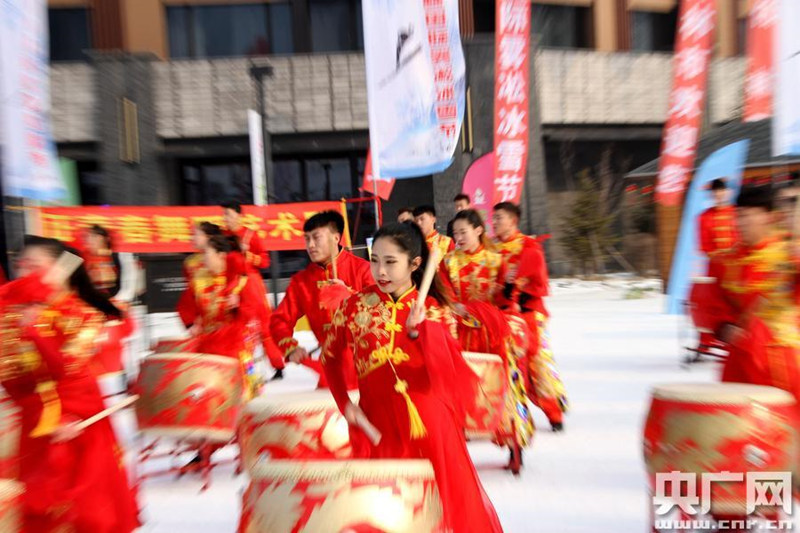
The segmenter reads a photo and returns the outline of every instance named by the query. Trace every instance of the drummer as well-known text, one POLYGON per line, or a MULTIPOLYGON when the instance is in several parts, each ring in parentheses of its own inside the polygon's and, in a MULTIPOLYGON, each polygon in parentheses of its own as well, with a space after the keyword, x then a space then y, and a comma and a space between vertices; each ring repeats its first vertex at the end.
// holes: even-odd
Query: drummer
POLYGON ((724 178, 717 178, 711 182, 709 189, 713 199, 714 205, 702 213, 698 219, 700 250, 709 257, 723 250, 731 249, 738 239, 736 224, 736 208, 730 204, 730 191, 724 178))
POLYGON ((729 316, 718 318, 715 328, 718 338, 730 345, 730 355, 725 364, 722 375, 722 381, 769 385, 789 391, 800 401, 800 311, 797 298, 800 291, 798 258, 774 223, 773 208, 773 192, 771 186, 743 187, 736 204, 736 217, 740 241, 730 250, 722 253, 711 262, 710 274, 715 277, 730 308, 729 316))
MULTIPOLYGON (((332 316, 341 301, 326 301, 332 298, 339 300, 374 284, 369 263, 339 246, 344 229, 344 219, 338 212, 330 210, 316 214, 306 221, 303 228, 306 250, 311 261, 305 269, 292 276, 284 297, 271 318, 271 333, 288 360, 295 362, 301 361, 319 374, 318 388, 327 388, 327 382, 320 364, 310 359, 307 352, 293 336, 295 326, 302 317, 306 316, 312 331, 320 343, 323 340, 330 326, 332 316), (342 291, 333 286, 341 287, 342 291)), ((352 389, 357 385, 355 374, 351 364, 348 376, 348 387, 352 389)))

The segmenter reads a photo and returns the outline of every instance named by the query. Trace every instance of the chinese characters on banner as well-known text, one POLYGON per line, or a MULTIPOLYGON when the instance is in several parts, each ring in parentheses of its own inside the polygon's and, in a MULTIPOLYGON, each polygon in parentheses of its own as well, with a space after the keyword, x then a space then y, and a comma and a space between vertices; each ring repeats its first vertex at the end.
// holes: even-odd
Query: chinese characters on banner
POLYGON ((494 156, 494 184, 493 203, 508 201, 519 203, 526 173, 527 163, 529 113, 529 50, 531 15, 530 0, 497 0, 496 7, 495 77, 494 156))
POLYGON ((395 179, 381 176, 376 179, 373 172, 371 151, 368 151, 365 166, 363 180, 361 190, 374 196, 377 190, 377 196, 388 201, 395 185, 395 179))
POLYGON ((665 206, 675 206, 680 203, 693 167, 698 143, 706 91, 707 79, 716 14, 716 0, 682 0, 673 66, 673 80, 667 119, 663 135, 655 200, 665 206))
POLYGON ((745 122, 762 120, 768 118, 772 115, 773 52, 773 37, 777 14, 776 0, 754 0, 748 16, 747 51, 747 72, 745 80, 745 97, 743 118, 745 122))
MULTIPOLYGON (((223 226, 222 209, 216 206, 188 207, 161 206, 155 207, 139 207, 115 206, 111 207, 56 207, 39 209, 42 235, 68 242, 75 241, 81 228, 96 224, 106 228, 112 233, 115 251, 139 253, 177 253, 194 251, 192 240, 192 227, 200 222, 207 221, 223 226)), ((269 251, 298 250, 305 248, 302 227, 306 219, 323 210, 341 210, 341 202, 315 202, 309 203, 276 204, 265 206, 243 206, 243 225, 256 231, 269 251)))
POLYGON ((441 172, 451 164, 456 146, 464 110, 466 66, 460 41, 457 0, 408 0, 404 1, 364 0, 362 4, 370 138, 373 175, 408 178, 441 172))

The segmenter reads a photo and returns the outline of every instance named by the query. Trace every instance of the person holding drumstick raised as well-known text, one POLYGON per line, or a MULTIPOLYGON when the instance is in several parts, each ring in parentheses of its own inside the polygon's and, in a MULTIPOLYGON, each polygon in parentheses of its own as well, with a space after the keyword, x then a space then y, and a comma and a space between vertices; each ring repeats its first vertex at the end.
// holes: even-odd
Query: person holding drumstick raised
POLYGON ((383 227, 375 234, 371 257, 371 268, 376 284, 354 295, 334 313, 332 325, 323 347, 322 359, 332 393, 351 428, 351 439, 355 457, 381 459, 418 458, 429 459, 433 467, 443 507, 443 529, 457 533, 502 531, 497 515, 482 487, 467 450, 463 429, 465 411, 476 398, 477 378, 467 365, 451 332, 454 325, 436 275, 437 258, 430 260, 423 234, 415 224, 395 223, 383 227), (343 353, 351 348, 360 392, 359 405, 352 403, 347 393, 343 353))
POLYGON ((2 311, 2 351, 0 355, 0 383, 21 410, 20 479, 27 486, 23 502, 23 532, 42 533, 61 530, 104 533, 127 533, 139 528, 138 507, 122 463, 122 454, 109 419, 96 417, 106 409, 91 365, 96 349, 96 340, 106 319, 121 317, 121 312, 92 283, 80 260, 58 240, 28 236, 17 269, 20 278, 6 285, 0 296, 2 311))
MULTIPOLYGON (((374 284, 368 262, 341 248, 339 244, 345 227, 343 216, 335 211, 324 211, 314 215, 305 222, 303 227, 306 249, 311 263, 303 270, 292 276, 283 299, 271 317, 271 333, 289 361, 302 362, 320 374, 318 388, 327 388, 327 383, 320 363, 310 359, 307 352, 293 336, 295 326, 303 316, 307 317, 310 327, 319 342, 323 342, 334 312, 340 303, 350 295, 374 284)), ((356 388, 355 374, 350 364, 347 379, 348 388, 356 388)))

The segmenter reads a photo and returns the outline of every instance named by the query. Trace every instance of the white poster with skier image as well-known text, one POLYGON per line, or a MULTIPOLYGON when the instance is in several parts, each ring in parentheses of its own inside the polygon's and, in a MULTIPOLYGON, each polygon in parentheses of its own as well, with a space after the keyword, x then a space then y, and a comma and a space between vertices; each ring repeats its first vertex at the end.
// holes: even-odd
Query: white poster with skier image
POLYGON ((458 22, 458 2, 452 0, 363 0, 363 11, 365 51, 371 153, 374 175, 407 178, 440 172, 450 165, 457 144, 463 116, 466 68, 460 38, 458 22))

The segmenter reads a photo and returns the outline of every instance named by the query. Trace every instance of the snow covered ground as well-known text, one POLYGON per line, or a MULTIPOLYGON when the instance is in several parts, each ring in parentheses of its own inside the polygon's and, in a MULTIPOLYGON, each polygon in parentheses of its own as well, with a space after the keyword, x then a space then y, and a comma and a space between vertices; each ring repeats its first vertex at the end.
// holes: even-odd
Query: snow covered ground
MULTIPOLYGON (((507 459, 507 452, 487 443, 470 443, 470 452, 507 533, 647 532, 649 507, 641 448, 641 431, 652 384, 679 381, 711 381, 718 371, 713 363, 697 364, 688 369, 681 368, 681 334, 688 335, 686 319, 662 315, 663 305, 657 282, 634 282, 621 278, 602 282, 554 281, 549 306, 552 312, 551 333, 555 353, 570 396, 571 410, 565 420, 566 433, 553 434, 542 414, 537 412, 538 432, 525 457, 525 468, 518 479, 501 469, 507 459)), ((154 479, 146 481, 141 496, 147 522, 142 532, 157 533, 234 532, 239 514, 239 498, 247 476, 234 477, 231 466, 215 471, 213 484, 207 492, 200 494, 201 481, 195 477, 154 479)), ((314 376, 301 367, 289 367, 285 381, 268 385, 268 395, 314 388, 314 376)), ((130 436, 130 420, 123 417, 117 420, 121 430, 130 436)), ((305 339, 313 347, 313 339, 305 339)))

